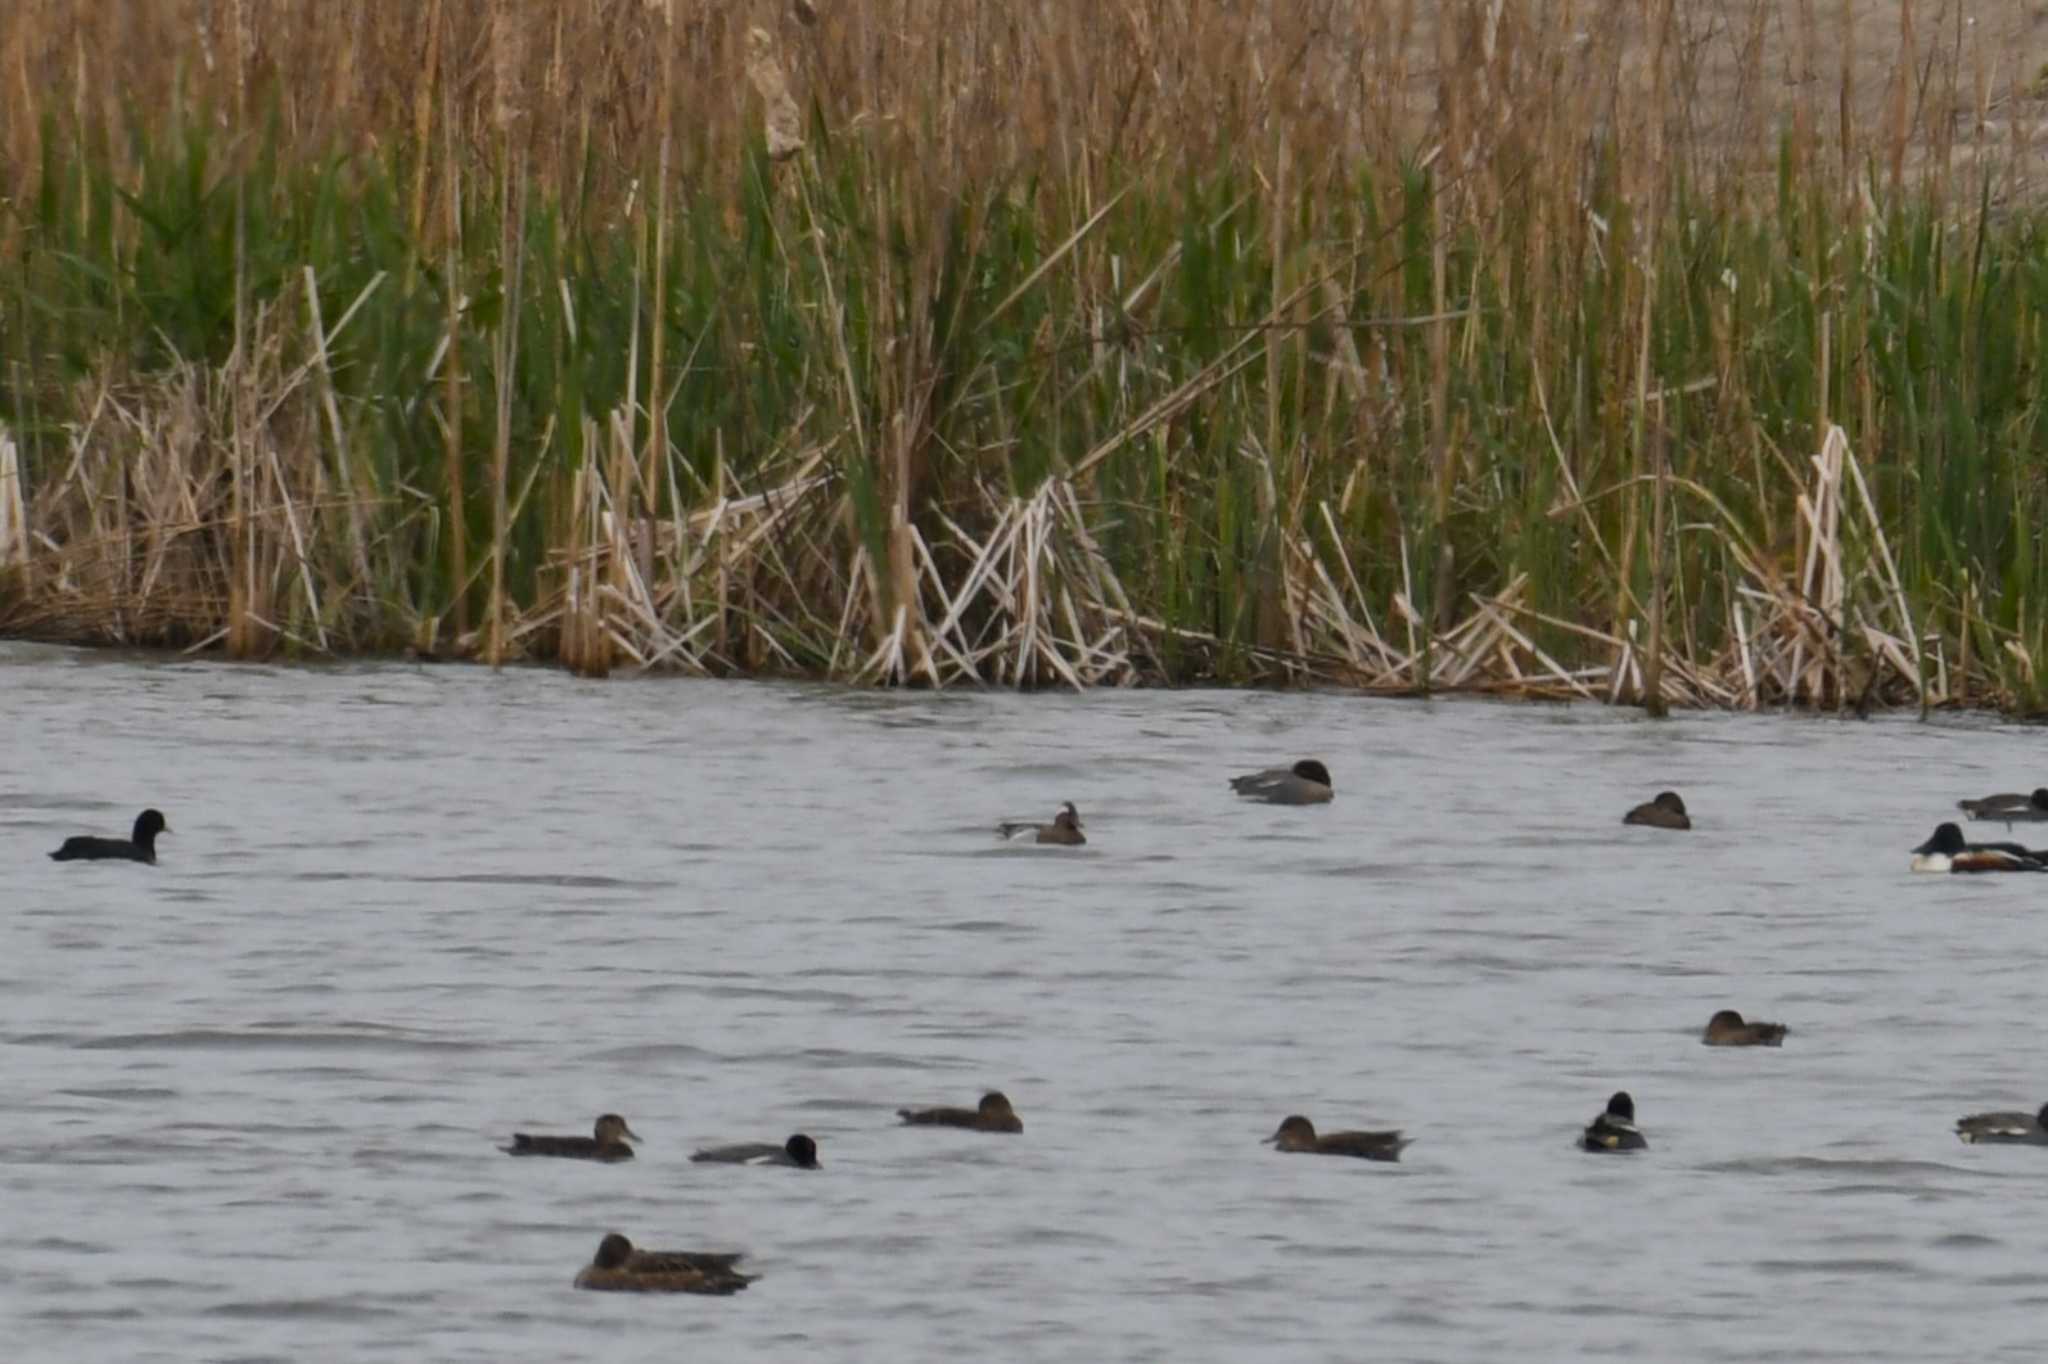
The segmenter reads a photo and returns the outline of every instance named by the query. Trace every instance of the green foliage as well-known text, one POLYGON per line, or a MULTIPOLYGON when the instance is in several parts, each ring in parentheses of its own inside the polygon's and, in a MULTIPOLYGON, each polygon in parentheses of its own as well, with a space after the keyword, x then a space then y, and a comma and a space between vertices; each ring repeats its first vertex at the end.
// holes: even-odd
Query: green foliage
MULTIPOLYGON (((666 296, 653 299, 653 224, 603 203, 533 201, 526 215, 509 480, 508 591, 525 603, 544 594, 585 425, 633 399, 638 443, 652 403, 664 402, 673 476, 640 493, 663 518, 708 503, 720 468, 739 494, 770 485, 797 449, 826 448, 847 499, 841 552, 885 560, 900 443, 911 451, 912 519, 936 546, 942 517, 974 529, 990 486, 1024 498, 1105 444, 1081 491, 1097 541, 1142 614, 1220 643, 1198 652, 1167 635, 1159 660, 1170 678, 1255 676, 1254 654, 1275 644, 1275 581, 1291 541, 1340 553, 1384 627, 1407 569, 1425 615, 1440 562, 1455 600, 1526 574, 1543 615, 1613 630, 1618 602, 1647 599, 1649 548, 1634 399, 1644 301, 1655 408, 1675 477, 1712 495, 1712 505, 1676 504, 1668 544, 1672 637, 1705 654, 1728 643, 1737 582, 1730 536, 1785 561, 1823 423, 1842 423, 1863 465, 1917 621, 1972 648, 2023 705, 2043 700, 2022 657, 2047 660, 2042 601, 2048 397, 2048 252, 2037 214, 1905 199, 1867 221, 1784 157, 1769 202, 1674 194, 1658 215, 1623 200, 1612 166, 1595 165, 1586 209, 1563 216, 1542 196, 1509 196, 1486 215, 1445 214, 1449 318, 1435 321, 1435 178, 1412 165, 1291 191, 1284 203, 1241 165, 1194 182, 1134 169, 1115 208, 1080 241, 1068 238, 1096 207, 1050 179, 1020 178, 935 196, 867 142, 818 130, 808 159, 777 166, 751 155, 731 196, 684 187, 665 208, 666 296), (1439 515, 1432 434, 1441 418, 1452 440, 1450 497, 1439 515), (1200 394, 1133 438, 1138 418, 1191 384, 1200 394), (666 328, 666 371, 651 393, 650 327, 666 328), (1448 328, 1442 376, 1430 341, 1448 328)), ((358 157, 285 165, 262 135, 231 174, 203 117, 168 127, 133 120, 121 158, 90 141, 47 163, 0 249, 0 334, 12 342, 0 414, 22 442, 31 484, 60 475, 97 375, 120 383, 179 360, 224 366, 234 345, 238 268, 251 310, 284 320, 310 357, 306 272, 332 338, 327 358, 349 448, 287 450, 289 458, 341 458, 373 511, 371 572, 352 638, 387 642, 453 601, 446 527, 460 518, 476 563, 489 543, 498 330, 507 320, 499 186, 487 166, 466 168, 452 280, 440 220, 409 226, 410 167, 358 157), (460 360, 466 506, 448 506, 444 365, 460 360), (450 291, 464 301, 457 335, 445 335, 450 291)), ((1555 624, 1529 624, 1539 643, 1569 665, 1599 647, 1555 624)), ((834 642, 789 632, 782 646, 822 667, 834 642)), ((349 555, 321 557, 346 587, 349 555)))

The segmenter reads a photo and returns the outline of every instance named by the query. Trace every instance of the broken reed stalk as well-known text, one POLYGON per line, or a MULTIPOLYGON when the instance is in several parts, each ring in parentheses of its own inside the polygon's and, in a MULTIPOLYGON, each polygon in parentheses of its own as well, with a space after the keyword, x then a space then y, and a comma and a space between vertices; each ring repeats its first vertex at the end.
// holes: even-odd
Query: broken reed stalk
POLYGON ((506 660, 507 601, 505 595, 505 557, 509 527, 508 492, 515 364, 518 358, 519 305, 525 240, 526 154, 524 138, 517 136, 521 117, 523 30, 515 15, 513 0, 497 0, 492 25, 496 119, 500 140, 501 237, 499 255, 504 280, 495 381, 497 401, 493 448, 493 548, 486 660, 494 670, 506 660))
POLYGON ((1652 451, 1652 512, 1650 558, 1651 580, 1647 653, 1644 666, 1643 707, 1651 718, 1664 718, 1669 712, 1663 688, 1666 532, 1665 523, 1667 464, 1664 428, 1657 422, 1645 433, 1652 451))
MULTIPOLYGON (((443 270, 442 290, 445 306, 443 364, 442 456, 446 466, 446 522, 448 530, 447 594, 453 617, 454 636, 458 645, 469 635, 468 590, 470 568, 467 544, 468 526, 463 431, 464 399, 462 226, 461 205, 463 163, 458 153, 459 124, 455 106, 456 83, 445 68, 437 64, 428 76, 440 93, 438 103, 442 138, 443 270)), ((433 8, 435 50, 440 48, 440 0, 433 8)), ((422 647, 433 648, 435 629, 429 625, 422 647)))
MULTIPOLYGON (((250 364, 250 337, 247 255, 247 189, 243 177, 235 177, 233 220, 233 348, 227 372, 235 394, 231 443, 233 501, 231 577, 227 627, 227 652, 231 658, 253 657, 259 646, 254 617, 256 607, 254 521, 251 514, 253 469, 248 446, 255 436, 255 422, 249 403, 253 387, 245 380, 250 364)), ((247 0, 234 0, 231 12, 234 135, 238 145, 246 135, 248 27, 247 0)))
MULTIPOLYGON (((659 135, 652 193, 639 202, 651 205, 653 236, 653 284, 649 302, 648 427, 638 492, 644 516, 644 530, 639 568, 643 580, 652 578, 659 469, 668 446, 667 413, 664 360, 668 328, 666 324, 670 164, 673 129, 673 91, 675 72, 674 0, 648 0, 659 19, 656 29, 661 54, 657 112, 659 135)), ((637 225, 637 232, 645 233, 645 220, 637 225)))

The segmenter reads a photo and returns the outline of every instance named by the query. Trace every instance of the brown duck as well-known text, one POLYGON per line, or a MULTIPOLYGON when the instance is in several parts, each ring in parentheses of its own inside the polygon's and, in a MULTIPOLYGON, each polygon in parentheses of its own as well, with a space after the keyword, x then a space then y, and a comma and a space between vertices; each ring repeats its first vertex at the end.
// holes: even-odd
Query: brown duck
POLYGON ((514 1156, 546 1156, 611 1162, 634 1159, 634 1151, 625 1139, 642 1140, 617 1113, 607 1113, 596 1119, 592 1137, 547 1135, 513 1134, 512 1145, 500 1149, 514 1156))
POLYGON ((740 1291, 758 1276, 741 1273, 735 1267, 744 1254, 673 1251, 646 1251, 635 1249, 628 1238, 616 1232, 605 1235, 592 1262, 579 1273, 574 1282, 576 1288, 601 1291, 670 1292, 727 1295, 740 1291))
POLYGON ((1343 1131, 1319 1134, 1306 1116, 1293 1115, 1284 1119, 1274 1134, 1261 1144, 1274 1144, 1280 1152, 1335 1155, 1390 1162, 1398 1161, 1401 1150, 1413 1141, 1404 1138, 1399 1130, 1375 1131, 1343 1131))
POLYGON ((1632 808, 1623 818, 1624 824, 1686 831, 1692 827, 1682 798, 1675 792, 1665 791, 1657 794, 1652 800, 1632 808))
POLYGON ((897 1110, 899 1116, 906 1125, 944 1126, 987 1132, 1018 1133, 1024 1129, 1005 1094, 991 1091, 983 1095, 976 1109, 943 1106, 916 1110, 906 1108, 897 1110))
POLYGON ((1714 1046, 1780 1046, 1788 1031, 1785 1025, 1775 1023, 1745 1021, 1738 1011, 1724 1008, 1713 1015, 1703 1031, 1702 1040, 1704 1044, 1714 1046))

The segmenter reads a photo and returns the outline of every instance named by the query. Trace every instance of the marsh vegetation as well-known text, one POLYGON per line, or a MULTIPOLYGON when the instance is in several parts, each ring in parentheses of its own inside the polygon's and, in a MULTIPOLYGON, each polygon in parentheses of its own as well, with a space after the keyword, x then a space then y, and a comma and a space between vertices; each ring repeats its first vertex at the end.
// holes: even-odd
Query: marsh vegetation
POLYGON ((1297 0, 1099 4, 827 0, 781 5, 165 0, 130 8, 17 4, 0 26, 0 630, 42 637, 313 655, 384 651, 908 684, 1084 685, 1201 680, 1515 692, 1689 705, 2040 704, 2048 271, 2032 164, 2043 23, 2023 4, 1297 0))

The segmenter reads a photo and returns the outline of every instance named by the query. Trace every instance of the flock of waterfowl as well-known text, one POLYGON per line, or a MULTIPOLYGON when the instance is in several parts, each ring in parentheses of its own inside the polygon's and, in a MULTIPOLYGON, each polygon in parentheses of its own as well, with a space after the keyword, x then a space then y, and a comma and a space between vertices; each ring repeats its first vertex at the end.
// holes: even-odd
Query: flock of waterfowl
MULTIPOLYGON (((730 1295, 758 1278, 737 1269, 743 1252, 640 1251, 624 1234, 605 1234, 593 1259, 574 1279, 575 1287, 595 1290, 730 1295)), ((1955 823, 1943 823, 1914 853, 1910 868, 1922 872, 2048 871, 2048 850, 2035 851, 2013 842, 1969 842, 1955 823)), ((1281 1151, 1394 1162, 1411 1142, 1400 1130, 1350 1130, 1319 1133, 1308 1117, 1289 1114, 1264 1142, 1281 1151)), ((599 1116, 591 1136, 516 1133, 502 1150, 511 1155, 617 1162, 635 1158, 631 1141, 641 1140, 619 1114, 599 1116)), ((1318 805, 1333 800, 1335 788, 1326 765, 1313 759, 1230 778, 1230 788, 1242 798, 1280 805, 1318 805)), ((155 864, 155 839, 170 830, 161 812, 147 808, 136 819, 130 839, 75 835, 48 856, 55 860, 122 860, 155 864)), ((975 1108, 941 1107, 896 1110, 903 1125, 1020 1134, 1023 1125, 1005 1094, 990 1091, 975 1108)), ((780 1142, 745 1142, 698 1149, 691 1161, 779 1166, 807 1170, 821 1169, 815 1140, 799 1132, 780 1142)), ((2048 1103, 2036 1114, 1996 1111, 1958 1119, 1954 1132, 1964 1142, 2048 1145, 2048 1103)), ((1633 1096, 1618 1091, 1583 1130, 1579 1147, 1593 1153, 1642 1151, 1649 1143, 1636 1123, 1633 1096)), ((1784 1024, 1747 1020, 1735 1009, 1722 1009, 1707 1022, 1700 1040, 1711 1046, 1781 1046, 1789 1031, 1784 1024)), ((2008 823, 2048 821, 2048 787, 2025 794, 2001 794, 1958 803, 1970 818, 2008 823)), ((1087 843, 1078 808, 1067 801, 1051 822, 1007 821, 996 827, 1005 840, 1028 834, 1035 844, 1078 847, 1087 843)), ((1678 793, 1666 791, 1626 812, 1622 823, 1671 830, 1691 829, 1690 815, 1678 793)))
MULTIPOLYGON (((627 1237, 615 1231, 604 1236, 591 1263, 576 1276, 575 1287, 602 1291, 679 1292, 725 1295, 740 1291, 757 1277, 737 1270, 744 1252, 644 1251, 635 1248, 627 1237)), ((499 1149, 510 1155, 568 1158, 611 1163, 635 1159, 630 1141, 641 1140, 621 1115, 608 1113, 597 1118, 592 1136, 513 1133, 512 1144, 499 1149)), ((946 1106, 896 1110, 906 1126, 945 1127, 992 1133, 1021 1133, 1023 1127, 1008 1098, 1000 1092, 988 1092, 974 1109, 946 1106)), ((815 1139, 799 1132, 782 1143, 738 1143, 699 1149, 690 1156, 691 1161, 772 1166, 809 1170, 821 1169, 815 1139)))

